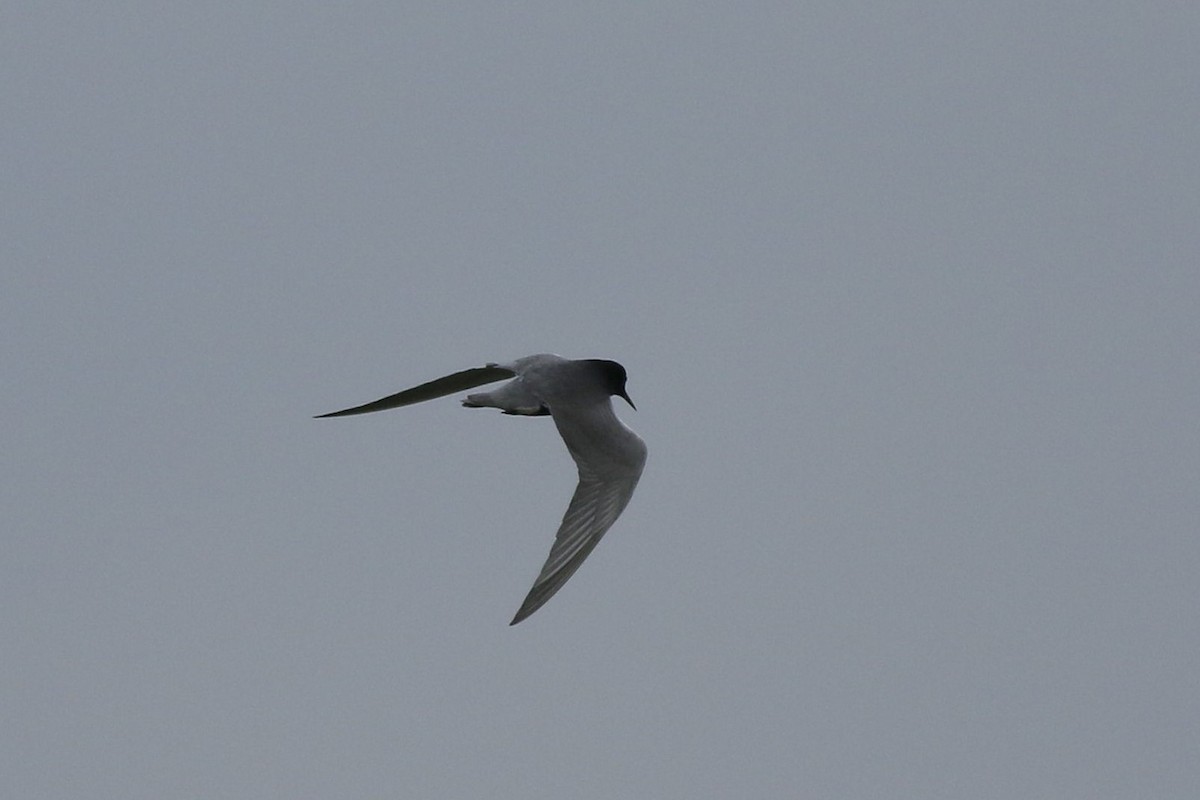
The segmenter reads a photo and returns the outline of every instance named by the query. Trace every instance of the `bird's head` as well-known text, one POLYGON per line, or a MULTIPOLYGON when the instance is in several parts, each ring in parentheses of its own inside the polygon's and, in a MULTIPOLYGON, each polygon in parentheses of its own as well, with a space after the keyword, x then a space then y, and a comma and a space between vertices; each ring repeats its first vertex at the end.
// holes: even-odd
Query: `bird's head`
POLYGON ((627 373, 624 367, 619 363, 611 360, 594 359, 590 360, 598 369, 606 390, 613 396, 617 396, 625 400, 636 411, 636 407, 628 395, 626 389, 627 373))

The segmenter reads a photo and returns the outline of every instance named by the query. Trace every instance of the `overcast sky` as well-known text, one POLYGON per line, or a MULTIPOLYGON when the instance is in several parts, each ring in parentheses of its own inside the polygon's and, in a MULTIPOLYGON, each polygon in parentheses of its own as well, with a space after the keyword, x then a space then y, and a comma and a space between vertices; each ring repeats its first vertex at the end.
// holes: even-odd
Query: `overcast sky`
POLYGON ((803 3, 12 3, 0 23, 0 350, 4 366, 0 479, 0 794, 13 798, 948 798, 1195 798, 1200 781, 1200 93, 1200 4, 1168 2, 817 2, 803 3), (649 464, 629 508, 571 582, 527 622, 507 625, 538 572, 575 482, 574 466, 550 422, 461 409, 455 397, 364 418, 310 419, 452 371, 538 352, 621 360, 637 409, 618 412, 649 443, 649 464))

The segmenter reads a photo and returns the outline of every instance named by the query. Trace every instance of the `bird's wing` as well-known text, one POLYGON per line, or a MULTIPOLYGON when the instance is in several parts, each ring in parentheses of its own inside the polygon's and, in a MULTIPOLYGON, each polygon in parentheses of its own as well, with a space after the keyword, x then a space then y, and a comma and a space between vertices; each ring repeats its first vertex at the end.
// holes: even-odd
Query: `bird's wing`
POLYGON ((363 405, 317 416, 316 418, 336 417, 368 413, 400 407, 444 396, 492 382, 516 376, 511 369, 492 364, 483 367, 474 368, 452 374, 363 405))
POLYGON ((607 400, 604 405, 607 415, 567 418, 551 409, 557 424, 579 469, 579 482, 558 531, 548 557, 526 598, 510 624, 515 625, 533 613, 550 599, 576 571, 628 504, 642 472, 647 450, 641 439, 617 420, 607 400))

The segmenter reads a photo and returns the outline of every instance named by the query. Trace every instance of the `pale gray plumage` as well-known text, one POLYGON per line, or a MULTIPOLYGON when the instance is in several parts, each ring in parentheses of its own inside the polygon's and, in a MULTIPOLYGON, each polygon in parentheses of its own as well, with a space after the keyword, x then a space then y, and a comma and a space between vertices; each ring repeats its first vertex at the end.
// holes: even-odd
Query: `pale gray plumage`
POLYGON ((576 571, 628 504, 643 470, 647 452, 644 442, 617 418, 610 399, 615 394, 634 407, 625 390, 626 370, 617 362, 595 359, 571 360, 550 354, 538 354, 503 364, 494 363, 459 372, 363 405, 319 416, 328 417, 355 415, 405 406, 508 378, 514 379, 493 391, 468 395, 462 405, 469 407, 495 407, 507 414, 535 416, 550 414, 578 468, 579 481, 544 566, 510 625, 520 622, 546 603, 576 571))

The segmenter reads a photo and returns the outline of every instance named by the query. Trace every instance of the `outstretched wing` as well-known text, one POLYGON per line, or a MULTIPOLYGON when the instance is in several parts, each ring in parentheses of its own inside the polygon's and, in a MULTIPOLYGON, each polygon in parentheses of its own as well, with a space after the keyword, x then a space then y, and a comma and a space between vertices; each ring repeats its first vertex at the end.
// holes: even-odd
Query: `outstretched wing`
POLYGON ((558 531, 548 557, 526 598, 510 624, 515 625, 532 614, 552 597, 576 571, 626 507, 640 478, 646 457, 646 448, 641 439, 617 420, 607 399, 604 404, 588 410, 586 414, 556 412, 551 409, 557 425, 579 469, 579 482, 558 531))
POLYGON ((361 414, 401 407, 441 397, 489 383, 516 376, 512 370, 494 364, 483 367, 469 369, 449 375, 363 405, 317 416, 316 418, 338 417, 361 414))

